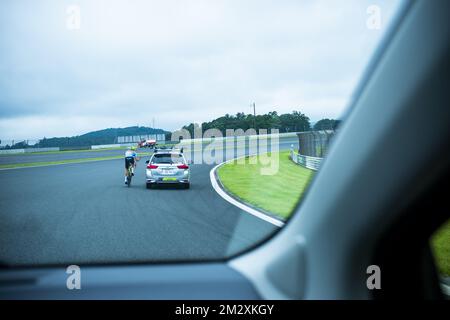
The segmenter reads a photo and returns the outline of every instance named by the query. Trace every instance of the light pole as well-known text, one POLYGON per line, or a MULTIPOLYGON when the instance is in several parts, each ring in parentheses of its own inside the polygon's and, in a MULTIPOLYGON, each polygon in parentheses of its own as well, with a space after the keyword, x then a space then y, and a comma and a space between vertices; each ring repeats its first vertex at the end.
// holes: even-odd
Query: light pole
POLYGON ((253 120, 254 124, 254 128, 256 132, 256 134, 258 134, 256 126, 256 107, 254 101, 253 103, 253 108, 254 118, 253 120))

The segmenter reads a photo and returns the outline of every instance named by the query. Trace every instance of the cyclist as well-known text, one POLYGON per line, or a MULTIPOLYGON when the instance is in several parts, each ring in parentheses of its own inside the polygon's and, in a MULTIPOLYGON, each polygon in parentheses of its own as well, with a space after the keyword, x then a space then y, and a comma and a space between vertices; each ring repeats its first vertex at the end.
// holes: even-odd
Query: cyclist
POLYGON ((139 159, 137 156, 136 149, 136 147, 132 146, 127 149, 125 153, 125 184, 127 184, 128 167, 132 166, 132 175, 134 175, 134 169, 136 166, 139 159))

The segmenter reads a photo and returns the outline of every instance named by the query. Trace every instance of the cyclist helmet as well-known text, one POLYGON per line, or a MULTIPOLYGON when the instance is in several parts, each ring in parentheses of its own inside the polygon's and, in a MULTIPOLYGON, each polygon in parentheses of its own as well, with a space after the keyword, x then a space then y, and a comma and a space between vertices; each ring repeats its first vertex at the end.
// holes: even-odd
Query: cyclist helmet
POLYGON ((133 147, 132 145, 131 150, 135 151, 137 149, 134 145, 133 147))

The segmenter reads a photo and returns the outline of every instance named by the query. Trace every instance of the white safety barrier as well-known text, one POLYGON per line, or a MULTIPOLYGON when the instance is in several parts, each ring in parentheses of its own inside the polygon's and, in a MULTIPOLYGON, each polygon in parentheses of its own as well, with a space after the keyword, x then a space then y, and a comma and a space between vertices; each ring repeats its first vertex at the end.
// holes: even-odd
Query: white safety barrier
POLYGON ((45 152, 56 151, 60 151, 60 148, 58 147, 50 147, 48 148, 34 148, 18 149, 14 149, 0 150, 0 154, 19 154, 28 153, 45 152))
POLYGON ((99 145, 95 145, 91 146, 91 149, 94 150, 99 149, 116 148, 132 146, 136 146, 136 143, 124 143, 120 144, 115 144, 99 145))
POLYGON ((181 139, 180 144, 200 143, 204 143, 213 142, 211 141, 217 142, 236 139, 234 140, 239 141, 240 141, 248 139, 252 140, 256 139, 275 138, 297 137, 297 133, 295 132, 289 132, 291 133, 265 134, 244 136, 236 136, 209 138, 203 138, 185 139, 181 139))
MULTIPOLYGON (((115 144, 97 145, 92 145, 91 148, 93 150, 99 149, 116 148, 127 147, 131 146, 135 146, 138 144, 135 142, 131 143, 125 143, 115 144)), ((166 142, 164 141, 159 141, 156 143, 160 144, 164 144, 166 142)))
POLYGON ((305 167, 312 170, 317 171, 320 167, 323 158, 313 157, 302 155, 297 153, 292 150, 291 149, 290 156, 291 160, 297 164, 305 167))
POLYGON ((145 135, 141 135, 125 136, 121 136, 117 137, 117 141, 119 144, 130 143, 137 143, 142 141, 151 139, 156 141, 161 144, 165 143, 165 134, 147 134, 145 135))
POLYGON ((0 150, 0 154, 17 154, 24 153, 25 151, 25 149, 8 149, 6 150, 0 150))
POLYGON ((60 148, 58 147, 48 147, 46 148, 28 148, 24 149, 24 152, 27 153, 43 152, 60 151, 60 148))

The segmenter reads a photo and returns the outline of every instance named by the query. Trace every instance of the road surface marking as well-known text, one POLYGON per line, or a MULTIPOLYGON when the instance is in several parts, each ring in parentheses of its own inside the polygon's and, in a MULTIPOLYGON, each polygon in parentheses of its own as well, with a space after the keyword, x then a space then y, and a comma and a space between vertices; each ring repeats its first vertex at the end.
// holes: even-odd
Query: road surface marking
POLYGON ((235 206, 248 213, 259 218, 276 226, 280 227, 284 226, 284 222, 274 218, 262 212, 248 206, 243 203, 238 201, 226 193, 219 185, 216 179, 215 174, 217 168, 226 163, 237 159, 232 159, 227 161, 226 161, 215 166, 210 172, 210 178, 212 186, 217 193, 224 199, 235 206))

